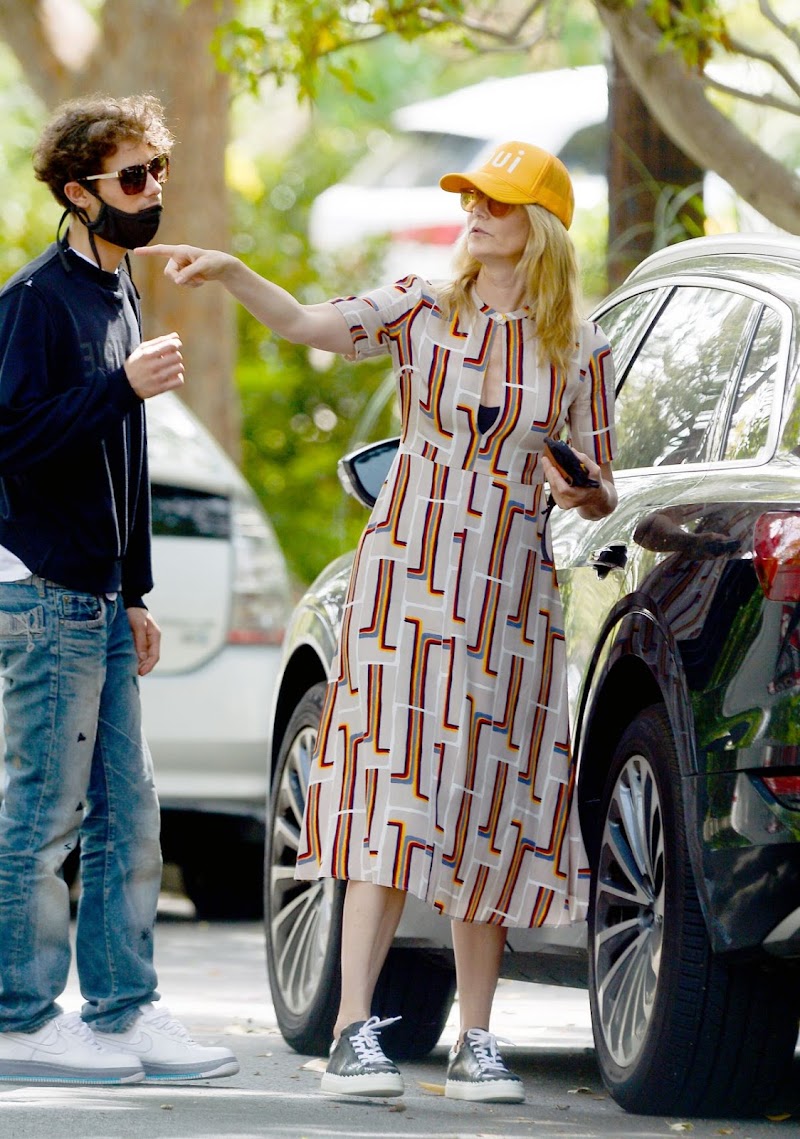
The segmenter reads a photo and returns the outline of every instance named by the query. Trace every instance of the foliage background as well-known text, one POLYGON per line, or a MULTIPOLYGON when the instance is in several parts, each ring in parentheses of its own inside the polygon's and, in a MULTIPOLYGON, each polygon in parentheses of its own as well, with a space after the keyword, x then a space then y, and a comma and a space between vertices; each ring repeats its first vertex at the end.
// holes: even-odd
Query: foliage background
POLYGON ((31 168, 31 152, 36 142, 46 110, 24 81, 24 77, 14 55, 0 41, 0 198, 4 204, 0 216, 0 280, 4 281, 54 237, 59 212, 47 190, 34 180, 31 168))
MULTIPOLYGON (((275 280, 303 300, 314 301, 357 291, 373 273, 381 254, 380 242, 337 259, 315 255, 308 245, 307 220, 313 197, 345 174, 378 136, 390 129, 390 113, 402 104, 442 93, 490 75, 515 74, 537 68, 595 62, 602 58, 604 39, 589 0, 566 4, 560 41, 544 43, 534 54, 516 50, 492 55, 469 54, 445 34, 411 41, 391 34, 367 50, 339 57, 336 72, 321 71, 315 104, 298 106, 292 82, 238 88, 232 108, 226 175, 230 192, 232 247, 253 269, 275 280)), ((390 412, 366 430, 362 418, 388 372, 385 361, 355 365, 339 358, 317 359, 305 349, 278 340, 239 307, 236 381, 242 402, 242 468, 272 520, 299 590, 333 558, 354 544, 365 522, 364 509, 344 495, 335 472, 338 458, 368 434, 371 439, 394 433, 390 412)), ((30 155, 48 111, 31 89, 13 53, 0 42, 0 189, 4 204, 0 224, 0 279, 5 279, 54 239, 60 210, 31 173, 30 155)), ((583 247, 588 292, 603 292, 604 220, 595 229, 578 236, 583 247)), ((178 240, 203 241, 188 217, 178 240)), ((85 8, 99 8, 95 0, 82 0, 85 8)), ((165 201, 172 233, 168 186, 165 201)), ((180 163, 180 134, 175 159, 180 163)))
MULTIPOLYGON (((315 195, 343 175, 388 125, 393 108, 485 77, 606 60, 626 46, 627 60, 647 72, 647 86, 659 107, 681 111, 671 126, 691 143, 694 125, 708 127, 707 117, 682 68, 663 71, 665 33, 696 53, 730 35, 738 54, 752 61, 773 52, 786 73, 781 99, 794 128, 800 108, 795 62, 799 45, 791 0, 720 0, 720 6, 700 0, 670 6, 650 0, 548 0, 531 4, 518 0, 431 0, 381 0, 343 8, 331 0, 29 0, 0 0, 2 27, 26 67, 29 83, 11 51, 0 42, 0 187, 5 207, 0 215, 0 280, 9 275, 53 238, 59 212, 30 170, 30 151, 47 111, 32 89, 51 102, 80 83, 163 85, 175 113, 178 143, 163 230, 166 239, 212 244, 228 242, 249 264, 310 301, 360 289, 381 251, 369 247, 335 263, 315 256, 307 245, 307 214, 315 195), (69 13, 97 31, 98 47, 85 69, 43 45, 44 23, 61 49, 69 44, 69 13), (182 47, 213 42, 232 68, 224 83, 195 50, 193 68, 173 68, 176 36, 182 47), (491 53, 469 52, 469 40, 485 49, 487 38, 454 24, 468 10, 491 19, 500 34, 491 53), (334 50, 337 34, 347 38, 358 14, 371 17, 370 34, 379 33, 367 50, 334 50), (314 107, 296 97, 304 85, 316 92, 314 107), (729 19, 729 32, 715 22, 720 7, 729 19), (227 139, 227 186, 222 177, 223 141, 227 139), (239 86, 228 123, 228 90, 239 86), (274 77, 266 83, 255 78, 265 64, 274 77), (633 51, 627 37, 635 30, 644 37, 633 51), (381 34, 394 22, 404 34, 381 34), (422 28, 442 17, 437 32, 422 28)), ((299 586, 309 581, 330 558, 352 544, 364 521, 363 512, 343 498, 336 476, 336 459, 360 436, 363 415, 385 372, 381 365, 327 361, 275 339, 239 309, 237 382, 244 408, 242 464, 276 527, 299 586)), ((231 378, 233 311, 213 286, 192 297, 165 285, 155 263, 140 264, 136 277, 149 308, 148 334, 179 327, 194 361, 185 395, 232 455, 238 453, 239 408, 231 378)), ((728 132, 729 120, 716 115, 712 134, 699 132, 732 185, 743 179, 742 196, 758 208, 759 195, 794 233, 800 200, 800 178, 790 179, 800 148, 797 130, 782 129, 751 152, 728 132), (770 178, 761 173, 777 154, 770 178)), ((589 296, 605 292, 606 217, 575 235, 589 296)), ((391 424, 378 424, 370 435, 391 431, 391 424)), ((738 106, 730 121, 750 117, 738 106)))
MULTIPOLYGON (((383 247, 379 240, 356 252, 334 258, 314 253, 307 242, 308 212, 315 196, 343 176, 369 145, 371 136, 390 129, 390 113, 400 105, 447 91, 489 75, 518 73, 530 69, 530 59, 520 52, 503 58, 469 57, 428 41, 408 43, 391 36, 353 61, 359 87, 370 93, 370 98, 348 93, 333 76, 324 75, 307 127, 283 155, 235 145, 229 157, 229 182, 234 189, 233 248, 254 270, 277 282, 304 301, 313 302, 358 291, 374 274, 383 247)), ((335 470, 338 458, 361 442, 395 433, 391 402, 377 422, 363 422, 372 397, 387 380, 386 361, 353 364, 337 357, 318 362, 306 349, 279 340, 240 309, 237 381, 243 408, 242 468, 269 512, 298 584, 306 584, 333 558, 355 543, 367 518, 362 507, 344 495, 335 470)), ((598 218, 596 226, 575 237, 581 249, 585 291, 596 296, 604 292, 605 218, 598 218)), ((596 62, 600 57, 600 42, 591 39, 591 9, 577 4, 566 46, 549 64, 596 62)), ((263 99, 242 94, 237 112, 243 122, 256 121, 268 130, 269 111, 263 99)))

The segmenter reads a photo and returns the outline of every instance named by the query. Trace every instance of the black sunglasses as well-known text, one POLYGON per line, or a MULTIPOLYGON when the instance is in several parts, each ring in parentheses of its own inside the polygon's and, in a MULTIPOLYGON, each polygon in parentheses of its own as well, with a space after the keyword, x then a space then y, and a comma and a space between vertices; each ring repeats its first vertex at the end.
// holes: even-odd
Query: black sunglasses
POLYGON ((106 179, 117 178, 124 194, 132 196, 144 192, 149 174, 162 186, 167 180, 169 173, 169 155, 162 153, 152 158, 148 163, 128 166, 113 172, 86 176, 80 180, 86 182, 106 179))

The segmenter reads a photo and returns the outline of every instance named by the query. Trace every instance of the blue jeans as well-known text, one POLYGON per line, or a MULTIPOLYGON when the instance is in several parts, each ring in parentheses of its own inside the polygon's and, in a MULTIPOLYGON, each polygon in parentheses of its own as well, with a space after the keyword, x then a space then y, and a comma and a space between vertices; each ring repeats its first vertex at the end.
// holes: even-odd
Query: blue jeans
POLYGON ((104 1031, 125 1031, 142 1004, 158 998, 153 960, 153 933, 161 877, 160 824, 151 757, 142 734, 137 663, 131 630, 122 600, 67 590, 35 576, 15 583, 0 583, 0 665, 5 684, 6 780, 0 815, 0 1031, 33 1031, 61 1011, 56 1001, 66 986, 70 960, 70 921, 68 888, 59 870, 80 838, 81 893, 77 915, 76 957, 86 1020, 104 1031))

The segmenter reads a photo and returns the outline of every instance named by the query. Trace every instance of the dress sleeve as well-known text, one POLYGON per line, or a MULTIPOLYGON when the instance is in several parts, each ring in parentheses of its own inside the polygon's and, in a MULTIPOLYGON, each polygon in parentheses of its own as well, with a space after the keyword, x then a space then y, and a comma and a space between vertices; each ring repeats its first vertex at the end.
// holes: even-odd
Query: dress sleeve
POLYGON ((394 326, 407 314, 419 304, 425 290, 425 282, 414 275, 398 281, 391 285, 383 286, 363 295, 338 298, 332 301, 345 319, 353 341, 354 351, 348 358, 358 361, 390 353, 394 326))
POLYGON ((567 419, 570 438, 574 447, 585 454, 592 456, 598 464, 611 462, 616 449, 616 438, 614 414, 615 386, 615 371, 611 348, 603 332, 595 322, 586 322, 582 328, 580 356, 580 373, 578 394, 570 406, 567 419))

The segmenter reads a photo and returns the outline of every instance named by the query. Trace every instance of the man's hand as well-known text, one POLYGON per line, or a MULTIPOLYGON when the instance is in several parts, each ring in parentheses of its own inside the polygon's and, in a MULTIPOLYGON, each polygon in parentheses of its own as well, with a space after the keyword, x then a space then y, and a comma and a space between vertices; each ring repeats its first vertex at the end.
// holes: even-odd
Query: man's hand
POLYGON ((170 333, 163 336, 141 343, 128 358, 125 362, 124 367, 129 383, 140 399, 144 400, 168 390, 180 387, 184 382, 184 374, 183 361, 180 349, 182 345, 177 333, 170 333))
POLYGON ((160 629, 147 609, 135 607, 130 607, 126 611, 131 628, 138 659, 138 676, 144 676, 150 672, 159 660, 161 635, 160 629))
POLYGON ((236 265, 238 259, 221 251, 204 249, 187 245, 175 245, 158 244, 135 249, 135 254, 143 256, 162 256, 168 259, 163 274, 176 284, 191 287, 198 287, 209 281, 221 279, 227 270, 236 265))

